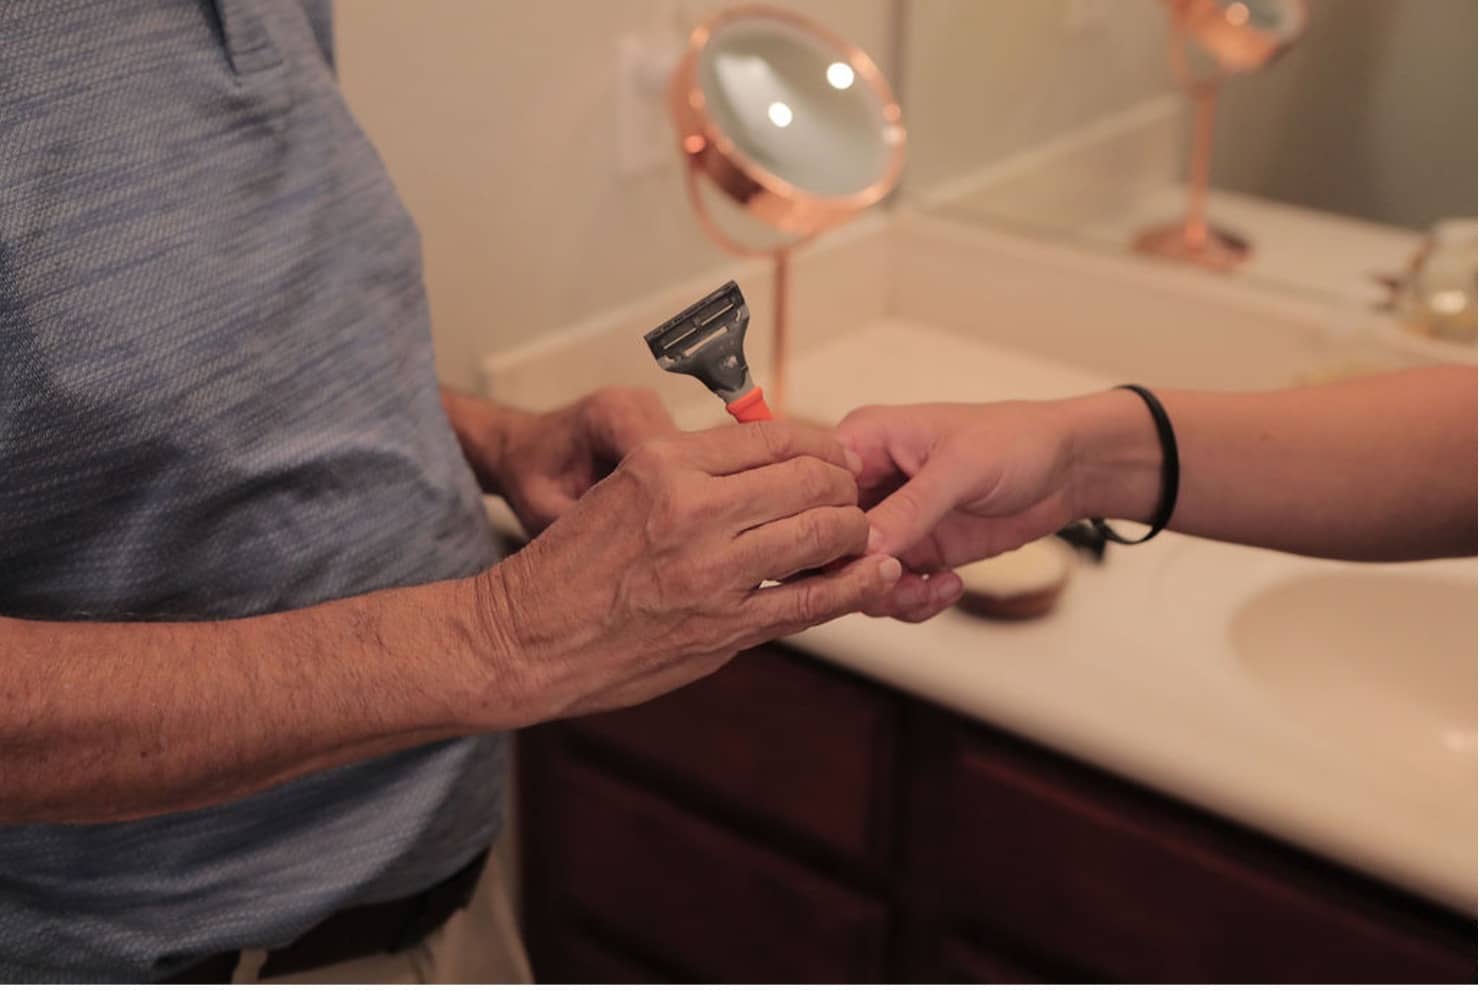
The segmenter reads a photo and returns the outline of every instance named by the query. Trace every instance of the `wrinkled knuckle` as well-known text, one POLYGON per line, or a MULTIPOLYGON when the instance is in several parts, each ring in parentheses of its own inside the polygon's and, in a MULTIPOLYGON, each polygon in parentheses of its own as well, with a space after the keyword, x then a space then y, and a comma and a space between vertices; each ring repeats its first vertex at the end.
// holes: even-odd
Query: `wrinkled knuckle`
POLYGON ((856 506, 859 501, 860 493, 856 477, 849 471, 834 467, 830 469, 829 476, 832 487, 831 495, 837 503, 846 506, 856 506))
POLYGON ((747 575, 754 578, 757 582, 776 578, 776 566, 775 551, 764 542, 742 539, 731 544, 730 552, 733 556, 736 576, 747 575))
POLYGON ((857 485, 851 473, 814 456, 806 455, 793 461, 794 483, 800 496, 810 505, 842 507, 856 504, 858 497, 857 485))
POLYGON ((828 513, 826 531, 826 544, 819 550, 831 560, 851 553, 860 547, 860 535, 865 542, 867 538, 867 522, 861 511, 854 509, 836 509, 828 513))
POLYGON ((751 424, 753 434, 757 437, 757 441, 769 460, 773 462, 787 459, 789 448, 783 428, 775 422, 769 421, 763 421, 751 424))
POLYGON ((836 482, 825 463, 814 457, 807 456, 796 460, 792 469, 799 492, 808 503, 813 505, 826 503, 836 492, 836 482))
POLYGON ((832 542, 832 532, 827 516, 820 513, 809 513, 799 518, 799 529, 798 540, 800 545, 814 558, 824 555, 832 542))
POLYGON ((793 612, 791 619, 800 624, 810 624, 827 616, 827 599, 822 586, 817 584, 799 587, 793 601, 793 612))
POLYGON ((866 514, 861 508, 851 507, 844 510, 842 514, 844 533, 844 543, 848 549, 860 549, 867 544, 870 528, 870 524, 866 514))

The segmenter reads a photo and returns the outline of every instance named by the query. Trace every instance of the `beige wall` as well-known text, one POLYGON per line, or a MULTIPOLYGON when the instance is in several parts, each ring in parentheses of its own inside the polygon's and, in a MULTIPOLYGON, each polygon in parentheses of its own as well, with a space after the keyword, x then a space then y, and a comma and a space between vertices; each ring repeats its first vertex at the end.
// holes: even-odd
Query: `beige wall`
POLYGON ((961 177, 1026 148, 1163 93, 1171 87, 1166 61, 1166 17, 1158 0, 1100 0, 1105 19, 1076 31, 1069 26, 1070 0, 906 0, 903 97, 910 138, 909 185, 917 191, 961 177))
MULTIPOLYGON (((725 259, 704 240, 688 210, 676 163, 634 179, 619 177, 616 135, 616 40, 622 35, 671 23, 675 9, 690 18, 720 4, 658 0, 341 0, 336 5, 339 72, 350 107, 377 146, 422 231, 440 373, 447 382, 473 388, 478 359, 720 263, 725 259)), ((788 5, 820 19, 885 60, 891 39, 890 0, 789 0, 788 5)))
MULTIPOLYGON (((1230 81, 1220 103, 1214 177, 1217 186, 1393 224, 1421 227, 1440 217, 1476 213, 1476 0, 1313 0, 1308 35, 1278 62, 1260 73, 1230 81)), ((910 184, 917 191, 982 170, 996 161, 1174 88, 1166 56, 1166 12, 1160 0, 1097 0, 1111 20, 1076 32, 1067 26, 1073 0, 907 0, 904 94, 911 137, 910 184)))
POLYGON ((1441 217, 1476 213, 1476 0, 1314 0, 1308 34, 1283 59, 1256 76, 1235 81, 1228 89, 1220 115, 1214 179, 1217 185, 1393 224, 1422 227, 1441 217))

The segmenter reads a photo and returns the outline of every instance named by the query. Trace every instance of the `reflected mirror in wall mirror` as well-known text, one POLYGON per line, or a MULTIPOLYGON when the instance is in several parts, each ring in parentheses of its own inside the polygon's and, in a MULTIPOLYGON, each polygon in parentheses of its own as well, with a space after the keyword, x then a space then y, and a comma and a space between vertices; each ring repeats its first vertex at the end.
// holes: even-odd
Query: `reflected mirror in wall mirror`
MULTIPOLYGON (((1413 263, 1443 221, 1457 220, 1473 229, 1476 212, 1476 7, 1474 0, 1306 0, 1303 23, 1278 3, 1199 0, 1189 6, 1180 51, 1191 81, 1226 80, 1219 91, 1207 169, 1206 215, 1255 246, 1253 253, 1219 276, 1367 314, 1401 303, 1413 263)), ((953 221, 1007 230, 1081 249, 1132 256, 1138 235, 1186 215, 1195 114, 1173 58, 1178 0, 904 0, 901 84, 911 128, 911 168, 903 195, 911 204, 953 221)))
POLYGON ((1136 236, 1132 243, 1137 251, 1222 271, 1244 262, 1252 247, 1246 238, 1211 225, 1206 212, 1213 151, 1215 114, 1219 91, 1228 76, 1260 70, 1298 40, 1306 25, 1308 14, 1304 0, 1165 0, 1171 21, 1170 60, 1178 85, 1184 89, 1192 103, 1193 133, 1187 168, 1187 202, 1185 218, 1173 224, 1156 226, 1136 236))
POLYGON ((784 406, 790 253, 799 245, 882 200, 895 187, 903 170, 905 141, 901 110, 885 77, 867 54, 819 24, 790 11, 760 5, 727 9, 694 29, 686 52, 674 72, 670 90, 673 119, 685 160, 689 197, 700 223, 716 242, 736 256, 770 256, 775 268, 772 368, 767 390, 772 408, 779 416, 784 406), (702 179, 744 212, 785 237, 781 243, 756 246, 719 218, 700 184, 702 179))

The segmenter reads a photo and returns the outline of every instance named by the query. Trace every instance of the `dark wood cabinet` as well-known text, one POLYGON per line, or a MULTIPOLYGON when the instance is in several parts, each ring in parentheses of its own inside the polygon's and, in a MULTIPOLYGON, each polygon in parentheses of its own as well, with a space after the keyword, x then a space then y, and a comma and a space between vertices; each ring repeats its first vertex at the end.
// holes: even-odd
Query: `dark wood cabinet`
POLYGON ((749 652, 705 681, 638 708, 529 730, 519 740, 525 927, 537 977, 559 982, 1006 982, 1118 980, 1148 982, 1473 982, 1476 974, 1476 923, 1135 785, 775 645, 749 652))
POLYGON ((679 973, 731 975, 738 982, 878 982, 887 915, 882 905, 725 828, 692 814, 675 803, 581 764, 558 766, 548 782, 552 812, 548 851, 574 876, 601 880, 573 884, 565 891, 572 908, 649 957, 660 957, 679 973), (807 947, 806 951, 786 953, 777 948, 791 944, 807 947), (743 926, 728 923, 734 917, 747 919, 743 926))
POLYGON ((742 654, 719 674, 636 709, 594 716, 570 724, 567 729, 597 749, 603 749, 665 779, 667 787, 704 797, 860 864, 883 865, 890 846, 892 764, 896 743, 896 698, 854 679, 837 677, 815 664, 800 664, 779 649, 763 648, 742 654))

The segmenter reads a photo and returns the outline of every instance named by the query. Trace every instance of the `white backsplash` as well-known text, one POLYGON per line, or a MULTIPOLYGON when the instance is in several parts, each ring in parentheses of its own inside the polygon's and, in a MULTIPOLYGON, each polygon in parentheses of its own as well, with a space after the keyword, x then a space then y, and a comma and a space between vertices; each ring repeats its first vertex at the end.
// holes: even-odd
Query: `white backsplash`
MULTIPOLYGON (((1097 375, 1169 386, 1221 389, 1266 389, 1360 372, 1446 361, 1475 361, 1475 350, 1402 333, 1395 320, 1359 307, 1338 305, 1131 256, 1100 254, 1007 234, 907 210, 869 216, 801 250, 793 262, 792 346, 797 354, 884 318, 902 319, 962 334, 996 345, 1084 368, 1097 375)), ((769 260, 740 260, 509 351, 490 353, 482 362, 484 387, 488 395, 528 409, 549 409, 604 385, 652 386, 671 407, 682 407, 704 397, 692 379, 659 372, 640 337, 731 277, 739 283, 752 310, 747 350, 754 375, 764 387, 770 374, 773 277, 769 260)))
MULTIPOLYGON (((606 384, 654 387, 669 405, 681 405, 704 395, 692 379, 659 371, 641 336, 731 278, 740 285, 752 313, 745 348, 754 374, 763 384, 768 375, 771 351, 773 269, 769 259, 740 260, 657 292, 584 322, 546 335, 528 346, 488 355, 481 363, 486 394, 529 409, 548 409, 606 384)), ((798 251, 792 263, 791 339, 796 350, 804 350, 885 315, 890 282, 888 243, 893 222, 883 212, 860 220, 798 251)))

